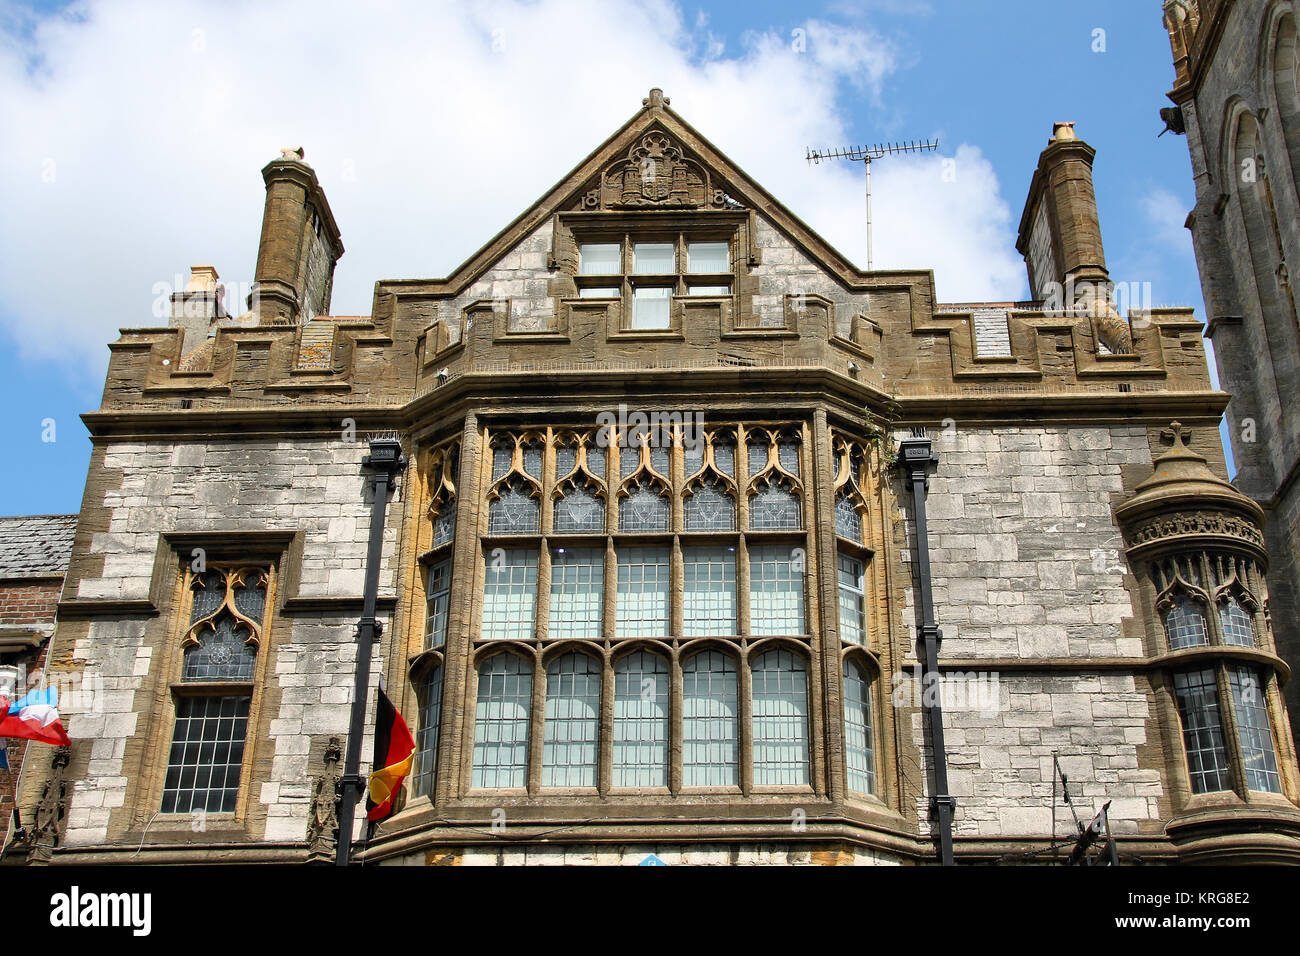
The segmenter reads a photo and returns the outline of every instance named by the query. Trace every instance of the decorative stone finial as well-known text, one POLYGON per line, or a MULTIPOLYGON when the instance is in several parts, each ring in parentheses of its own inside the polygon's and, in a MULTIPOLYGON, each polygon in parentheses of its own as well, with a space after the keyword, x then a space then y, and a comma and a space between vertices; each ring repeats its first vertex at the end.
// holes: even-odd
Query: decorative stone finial
POLYGON ((1072 121, 1068 122, 1061 121, 1053 123, 1053 141, 1059 141, 1072 140, 1076 139, 1074 128, 1076 123, 1072 121))
POLYGON ((305 152, 304 147, 285 147, 280 150, 281 155, 280 160, 289 161, 304 162, 305 152))
POLYGON ((1181 422, 1175 421, 1170 424, 1169 428, 1162 430, 1160 436, 1163 443, 1173 446, 1171 450, 1173 453, 1188 452, 1189 450, 1185 443, 1191 439, 1192 435, 1191 430, 1183 426, 1181 422))
POLYGON ((664 95, 662 89, 658 88, 653 88, 649 91, 649 95, 642 101, 643 108, 655 109, 664 107, 670 105, 670 99, 664 95))

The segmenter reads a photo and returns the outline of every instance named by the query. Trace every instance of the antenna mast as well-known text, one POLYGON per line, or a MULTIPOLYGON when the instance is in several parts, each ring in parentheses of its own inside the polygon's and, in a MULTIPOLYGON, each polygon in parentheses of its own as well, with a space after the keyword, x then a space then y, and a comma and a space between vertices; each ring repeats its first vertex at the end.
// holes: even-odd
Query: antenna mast
POLYGON ((809 164, 820 164, 823 160, 842 159, 862 162, 865 170, 866 193, 867 271, 872 269, 871 162, 892 154, 933 151, 938 148, 938 141, 926 141, 878 144, 870 146, 838 148, 831 150, 806 150, 806 159, 809 164))

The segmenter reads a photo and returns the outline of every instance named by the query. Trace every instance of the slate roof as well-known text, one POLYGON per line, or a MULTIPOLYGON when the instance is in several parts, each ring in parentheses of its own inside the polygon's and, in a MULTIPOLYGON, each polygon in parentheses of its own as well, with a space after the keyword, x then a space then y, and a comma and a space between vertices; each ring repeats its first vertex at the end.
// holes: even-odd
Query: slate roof
POLYGON ((0 517, 0 579, 63 576, 70 560, 78 515, 74 514, 0 517))

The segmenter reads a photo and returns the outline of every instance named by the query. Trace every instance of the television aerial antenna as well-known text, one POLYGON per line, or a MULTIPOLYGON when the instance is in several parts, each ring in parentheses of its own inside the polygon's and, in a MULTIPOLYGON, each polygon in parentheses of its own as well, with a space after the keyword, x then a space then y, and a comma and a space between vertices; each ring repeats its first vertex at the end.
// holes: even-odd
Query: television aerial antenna
POLYGON ((937 149, 939 141, 926 141, 877 144, 869 146, 840 148, 828 150, 806 150, 806 160, 811 165, 837 159, 862 162, 865 170, 866 193, 867 271, 872 270, 871 162, 890 155, 919 152, 929 152, 937 149))

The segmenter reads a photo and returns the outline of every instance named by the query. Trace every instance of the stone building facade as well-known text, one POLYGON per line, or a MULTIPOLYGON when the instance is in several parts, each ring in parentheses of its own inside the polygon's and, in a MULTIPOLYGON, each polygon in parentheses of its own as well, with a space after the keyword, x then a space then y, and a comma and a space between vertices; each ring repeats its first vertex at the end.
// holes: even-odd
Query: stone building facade
MULTIPOLYGON (((1176 81, 1170 95, 1186 133, 1196 185, 1196 205, 1188 218, 1201 275, 1207 318, 1222 387, 1233 396, 1226 412, 1237 473, 1234 484, 1264 509, 1270 565, 1270 608, 1279 649, 1288 661, 1300 658, 1300 422, 1295 390, 1300 380, 1300 319, 1288 265, 1300 257, 1300 72, 1296 4, 1271 0, 1170 0, 1163 5, 1175 61, 1176 81)), ((1294 682, 1287 690, 1294 723, 1300 694, 1294 682)))
POLYGON ((939 304, 929 271, 860 272, 650 91, 639 112, 447 279, 378 282, 371 316, 329 316, 329 282, 343 245, 317 178, 297 150, 270 163, 254 303, 242 317, 227 314, 210 267, 198 268, 166 328, 125 328, 114 344, 101 408, 84 416, 95 445, 49 669, 99 675, 101 707, 66 714, 73 741, 65 767, 28 775, 19 805, 28 813, 53 773, 72 783, 52 862, 327 861, 333 853, 334 789, 350 706, 372 496, 363 465, 367 434, 396 432, 407 456, 385 518, 370 707, 378 677, 417 735, 418 755, 399 810, 358 844, 359 859, 378 864, 639 863, 924 863, 936 860, 934 802, 951 807, 957 862, 1039 859, 1072 834, 1053 761, 1064 767, 1075 807, 1109 808, 1122 854, 1150 861, 1300 860, 1300 784, 1270 622, 1260 508, 1227 485, 1217 429, 1227 396, 1210 388, 1198 321, 1184 308, 1119 316, 1110 304, 1087 145, 1060 123, 1035 172, 1020 237, 1038 300, 1018 303, 939 304), (898 467, 899 439, 931 464, 924 520, 898 467), (922 673, 929 617, 939 626, 940 695, 922 673), (947 743, 936 752, 930 716, 941 720, 947 743))
MULTIPOLYGON (((55 629, 56 609, 71 551, 77 515, 40 515, 0 518, 0 694, 14 700, 43 680, 50 640, 55 629)), ((5 848, 20 836, 12 827, 14 801, 28 745, 25 740, 15 739, 7 742, 9 770, 0 770, 0 848, 5 848)))

